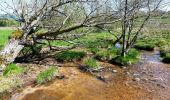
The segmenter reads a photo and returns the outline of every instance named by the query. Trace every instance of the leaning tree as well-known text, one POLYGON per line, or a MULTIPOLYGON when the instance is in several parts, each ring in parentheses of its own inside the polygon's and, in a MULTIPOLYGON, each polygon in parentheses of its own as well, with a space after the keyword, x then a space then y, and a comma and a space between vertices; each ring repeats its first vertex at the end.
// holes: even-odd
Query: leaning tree
POLYGON ((112 3, 112 0, 58 0, 8 0, 8 2, 5 0, 1 0, 1 11, 2 11, 10 15, 12 14, 15 18, 17 20, 20 22, 20 26, 19 26, 17 31, 11 36, 8 43, 7 43, 2 51, 0 51, 0 56, 3 61, 4 59, 4 63, 12 63, 24 47, 26 45, 32 45, 36 43, 37 39, 54 40, 61 39, 60 35, 62 34, 66 34, 72 31, 82 28, 87 27, 85 28, 96 27, 102 27, 107 24, 112 24, 116 22, 121 20, 122 19, 114 16, 119 12, 119 10, 115 10, 110 5, 110 9, 106 11, 105 7, 106 8, 108 8, 108 2, 112 3), (46 29, 46 31, 44 31, 40 34, 33 34, 37 31, 41 29, 46 29), (31 37, 33 41, 29 42, 30 38, 31 37))

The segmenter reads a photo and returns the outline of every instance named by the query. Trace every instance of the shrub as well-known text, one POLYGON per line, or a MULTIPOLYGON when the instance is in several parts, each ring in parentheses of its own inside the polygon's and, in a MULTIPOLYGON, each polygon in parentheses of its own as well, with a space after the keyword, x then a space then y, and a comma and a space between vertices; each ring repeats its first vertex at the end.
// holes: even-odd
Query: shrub
POLYGON ((134 47, 137 49, 150 51, 154 50, 155 46, 156 46, 154 42, 146 41, 138 41, 135 45, 134 47))
POLYGON ((36 82, 39 84, 42 84, 55 78, 58 73, 58 69, 55 67, 51 67, 46 70, 38 74, 36 78, 36 82))
POLYGON ((119 65, 129 65, 134 64, 138 62, 139 58, 140 55, 138 51, 134 49, 131 49, 126 55, 125 57, 121 56, 117 56, 116 58, 113 58, 111 62, 119 65))
POLYGON ((87 55, 86 54, 86 53, 81 51, 65 51, 55 54, 55 59, 62 62, 65 61, 74 61, 77 60, 75 61, 80 60, 87 55))
POLYGON ((98 65, 96 60, 92 58, 88 58, 90 59, 86 59, 84 62, 85 67, 87 67, 89 69, 98 69, 99 67, 99 65, 98 65))
POLYGON ((23 68, 18 66, 15 64, 9 64, 5 69, 3 72, 4 77, 5 76, 9 76, 9 75, 22 73, 24 70, 23 68))

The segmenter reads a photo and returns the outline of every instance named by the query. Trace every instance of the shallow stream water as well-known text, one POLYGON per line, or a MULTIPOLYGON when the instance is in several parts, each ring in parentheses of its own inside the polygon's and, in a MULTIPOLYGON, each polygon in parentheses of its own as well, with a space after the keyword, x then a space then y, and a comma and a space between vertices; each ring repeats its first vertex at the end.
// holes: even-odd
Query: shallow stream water
POLYGON ((29 86, 24 89, 21 93, 17 93, 12 96, 10 100, 170 100, 170 64, 165 64, 161 62, 159 56, 159 52, 145 52, 145 50, 142 54, 141 60, 137 65, 131 66, 127 68, 120 68, 117 66, 106 63, 102 63, 100 64, 104 67, 109 68, 116 70, 116 72, 114 73, 107 72, 103 73, 99 73, 101 74, 105 77, 106 81, 104 82, 89 74, 81 71, 78 67, 68 67, 66 64, 64 67, 60 67, 59 69, 61 73, 65 75, 65 79, 57 79, 47 84, 40 86, 33 87, 29 86))

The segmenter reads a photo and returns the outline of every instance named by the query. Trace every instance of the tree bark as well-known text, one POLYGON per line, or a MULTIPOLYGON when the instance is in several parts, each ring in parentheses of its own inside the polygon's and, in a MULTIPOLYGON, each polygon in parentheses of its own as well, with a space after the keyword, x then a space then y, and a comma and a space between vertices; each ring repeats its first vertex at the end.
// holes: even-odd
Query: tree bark
POLYGON ((10 39, 8 44, 6 45, 2 51, 0 51, 0 55, 4 60, 5 62, 3 63, 7 64, 12 63, 18 55, 23 48, 25 46, 21 45, 20 44, 20 40, 19 39, 15 40, 14 39, 10 39))

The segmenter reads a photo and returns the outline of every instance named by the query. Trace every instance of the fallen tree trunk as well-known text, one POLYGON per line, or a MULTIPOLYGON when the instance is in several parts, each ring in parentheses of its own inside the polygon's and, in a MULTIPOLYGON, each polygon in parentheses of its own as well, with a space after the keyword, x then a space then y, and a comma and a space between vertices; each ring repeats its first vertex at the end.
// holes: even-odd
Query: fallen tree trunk
POLYGON ((0 51, 0 55, 2 59, 3 59, 5 64, 8 64, 13 62, 23 48, 25 46, 21 45, 20 46, 20 41, 22 40, 16 39, 18 40, 10 39, 8 44, 6 44, 6 45, 2 51, 0 51))

